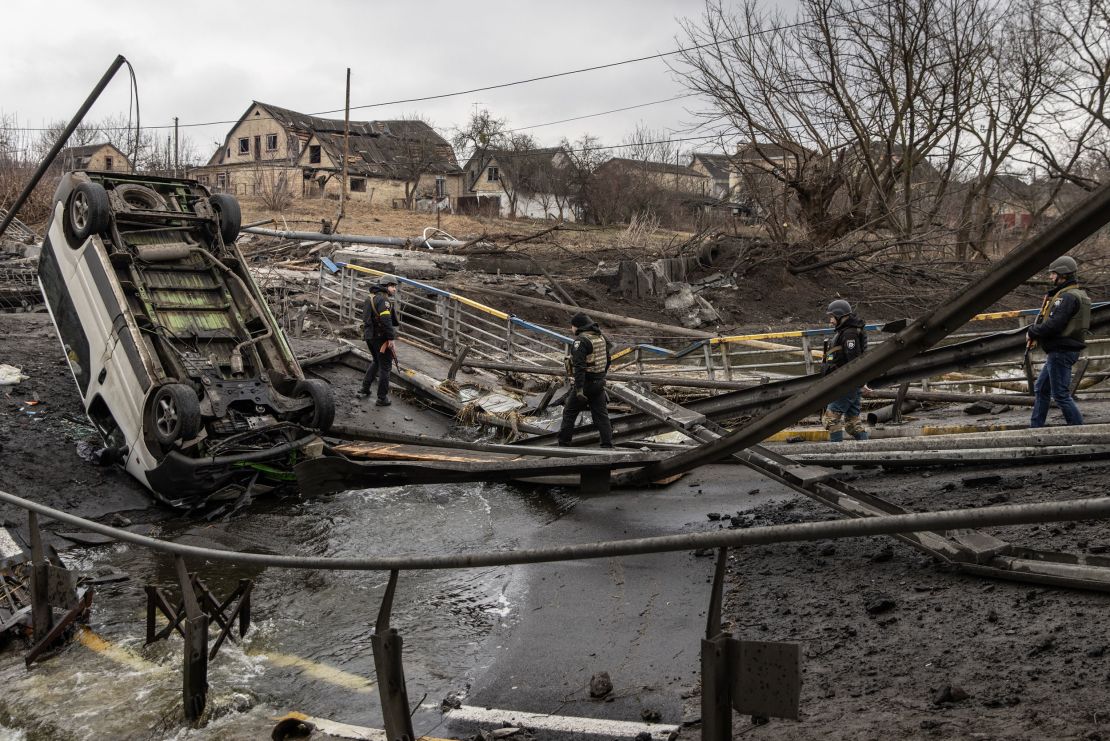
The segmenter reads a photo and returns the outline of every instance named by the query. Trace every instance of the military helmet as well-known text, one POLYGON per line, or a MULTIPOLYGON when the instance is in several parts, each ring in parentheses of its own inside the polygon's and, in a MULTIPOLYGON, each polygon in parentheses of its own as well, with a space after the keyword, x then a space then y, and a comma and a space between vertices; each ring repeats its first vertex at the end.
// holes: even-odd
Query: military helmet
POLYGON ((1049 272, 1054 272, 1060 275, 1068 275, 1077 273, 1078 267, 1076 260, 1069 256, 1065 255, 1058 258, 1051 263, 1049 267, 1049 272))
POLYGON ((843 299, 838 299, 831 302, 827 307, 826 314, 840 318, 852 313, 852 308, 849 302, 843 299))
POLYGON ((399 281, 394 275, 384 274, 378 279, 377 284, 384 288, 390 285, 398 285, 399 281))

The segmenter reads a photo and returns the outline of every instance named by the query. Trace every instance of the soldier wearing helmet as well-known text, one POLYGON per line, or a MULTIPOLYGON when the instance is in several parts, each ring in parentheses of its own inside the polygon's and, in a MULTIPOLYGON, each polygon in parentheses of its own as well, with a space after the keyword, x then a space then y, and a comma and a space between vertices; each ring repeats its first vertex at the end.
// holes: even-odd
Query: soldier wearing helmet
POLYGON ((376 378, 378 383, 376 405, 381 406, 389 406, 391 402, 389 398, 389 377, 392 364, 395 357, 394 344, 397 335, 396 328, 400 322, 393 298, 397 291, 398 279, 390 275, 383 275, 372 288, 363 308, 363 335, 372 357, 372 361, 366 373, 357 395, 361 398, 369 397, 370 388, 376 378))
POLYGON ((1034 405, 1029 426, 1035 428, 1044 427, 1051 400, 1059 407, 1068 425, 1083 425, 1083 418, 1071 394, 1072 368, 1086 346, 1086 339, 1090 326, 1091 302, 1087 294, 1079 287, 1077 279, 1078 265, 1071 256, 1061 256, 1049 265, 1049 276, 1054 286, 1046 293, 1040 312, 1028 331, 1029 347, 1039 346, 1046 352, 1046 360, 1034 385, 1034 405))
MULTIPOLYGON (((830 324, 836 329, 831 343, 827 343, 824 354, 823 373, 832 372, 860 356, 867 348, 865 324, 853 311, 848 301, 839 298, 829 304, 826 311, 830 324)), ((828 405, 822 417, 831 442, 842 442, 846 431, 858 440, 866 440, 870 435, 860 417, 861 405, 861 389, 856 388, 828 405)))

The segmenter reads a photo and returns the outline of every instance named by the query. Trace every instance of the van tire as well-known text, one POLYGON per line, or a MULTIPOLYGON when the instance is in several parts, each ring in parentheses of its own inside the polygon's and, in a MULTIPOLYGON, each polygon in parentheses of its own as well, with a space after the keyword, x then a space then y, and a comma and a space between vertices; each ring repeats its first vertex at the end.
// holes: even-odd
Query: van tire
POLYGON ((180 383, 169 383, 159 387, 151 397, 150 410, 150 422, 155 441, 164 446, 168 446, 180 440, 188 440, 194 438, 200 432, 202 420, 198 397, 191 387, 180 383))
POLYGON ((318 379, 305 379, 297 382, 294 388, 294 395, 298 397, 309 396, 313 404, 311 413, 306 413, 302 420, 304 426, 324 432, 328 431, 334 422, 335 414, 335 403, 333 390, 330 384, 318 379))
POLYGON ((210 197, 209 201, 219 220, 219 232, 225 245, 233 244, 240 233, 241 223, 241 210, 238 201, 232 196, 225 194, 217 194, 210 197))
POLYGON ((81 247, 90 236, 105 232, 110 224, 111 209, 107 192, 99 183, 83 182, 78 184, 69 198, 63 216, 65 230, 74 242, 73 247, 81 247))

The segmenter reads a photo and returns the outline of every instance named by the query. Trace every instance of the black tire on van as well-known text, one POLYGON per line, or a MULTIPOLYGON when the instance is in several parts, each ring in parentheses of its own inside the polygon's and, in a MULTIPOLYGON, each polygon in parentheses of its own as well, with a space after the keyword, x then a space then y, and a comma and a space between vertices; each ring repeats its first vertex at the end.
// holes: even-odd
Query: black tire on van
POLYGON ((163 446, 171 445, 179 440, 188 440, 194 438, 200 432, 202 420, 198 397, 192 387, 179 383, 168 383, 159 387, 150 398, 149 421, 155 440, 163 446))
POLYGON ((216 212, 220 226, 219 231, 225 245, 234 243, 240 233, 241 223, 241 210, 238 201, 232 196, 225 194, 217 194, 210 197, 209 202, 216 212))
POLYGON ((294 388, 294 395, 298 397, 309 396, 313 403, 312 411, 302 418, 302 423, 307 427, 326 433, 332 426, 335 416, 335 404, 333 391, 330 384, 318 379, 305 379, 297 382, 294 388))
POLYGON ((104 233, 109 228, 111 212, 108 194, 104 187, 97 183, 89 182, 80 182, 69 197, 63 216, 63 223, 68 236, 73 240, 73 247, 80 247, 91 235, 104 233))

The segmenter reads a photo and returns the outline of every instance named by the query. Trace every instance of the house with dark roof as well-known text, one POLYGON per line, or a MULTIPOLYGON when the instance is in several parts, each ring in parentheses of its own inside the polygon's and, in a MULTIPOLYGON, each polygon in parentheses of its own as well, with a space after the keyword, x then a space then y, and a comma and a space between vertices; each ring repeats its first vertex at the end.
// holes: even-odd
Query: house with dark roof
POLYGON ((566 151, 559 146, 524 150, 493 148, 473 154, 464 166, 467 195, 473 210, 482 213, 497 213, 504 217, 520 216, 530 218, 575 221, 577 216, 575 204, 571 203, 567 171, 570 163, 566 151))
POLYGON ((708 195, 722 202, 729 202, 732 189, 730 178, 733 169, 729 156, 725 154, 713 153, 700 153, 696 152, 691 154, 691 157, 688 168, 705 176, 710 182, 708 195))
POLYGON ((64 171, 77 170, 91 170, 124 173, 132 173, 134 169, 132 164, 125 154, 112 144, 107 142, 82 146, 65 148, 58 155, 56 162, 64 171))
POLYGON ((463 176, 450 144, 427 123, 419 120, 350 121, 345 145, 344 120, 310 115, 255 100, 226 136, 224 142, 205 166, 194 171, 193 176, 215 190, 248 196, 279 182, 297 197, 339 197, 345 152, 350 198, 397 204, 422 199, 456 199, 463 191, 463 176))

